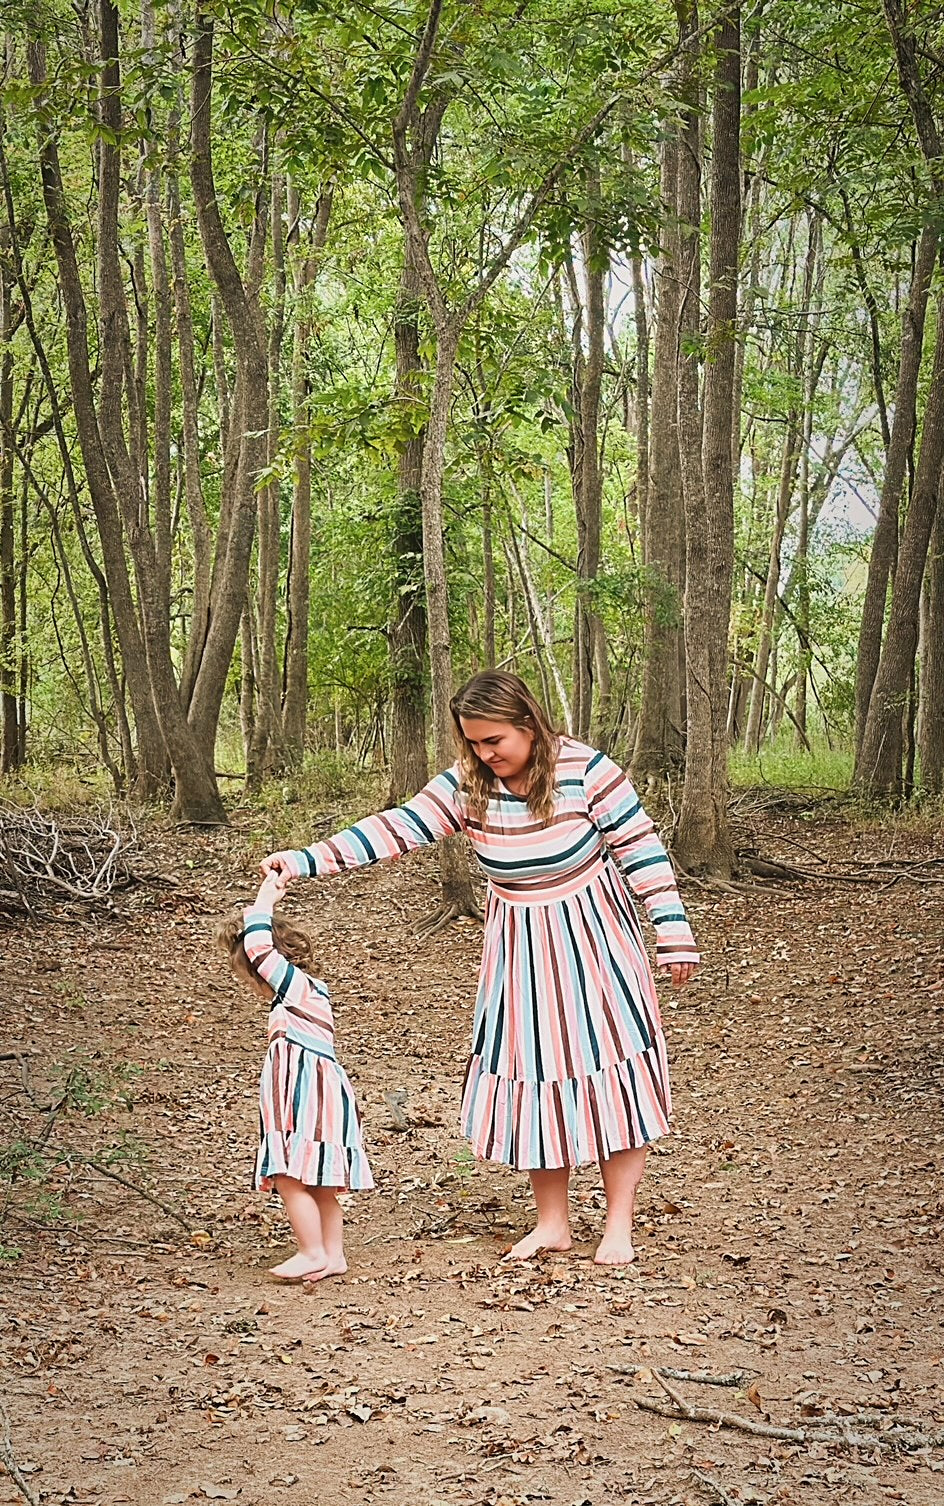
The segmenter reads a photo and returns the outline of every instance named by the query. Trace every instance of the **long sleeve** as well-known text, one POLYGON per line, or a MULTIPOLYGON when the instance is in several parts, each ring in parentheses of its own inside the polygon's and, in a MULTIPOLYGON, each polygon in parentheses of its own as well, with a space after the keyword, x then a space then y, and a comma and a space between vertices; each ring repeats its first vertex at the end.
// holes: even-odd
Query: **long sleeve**
POLYGON ((636 896, 642 901, 657 932, 657 960, 660 966, 699 961, 699 954, 681 902, 672 865, 651 821, 632 786, 616 763, 603 753, 596 752, 584 772, 584 783, 590 817, 599 830, 636 896))
POLYGON ((464 830, 464 820, 458 801, 458 768, 454 767, 432 779, 415 797, 403 805, 364 819, 344 831, 300 851, 288 854, 297 869, 297 876, 324 876, 381 861, 396 859, 404 854, 464 830))
POLYGON ((282 1004, 289 1013, 331 1032, 333 1025, 327 985, 297 968, 277 950, 273 936, 271 911, 259 905, 258 901, 243 912, 243 946, 252 971, 273 990, 273 1004, 282 1004))

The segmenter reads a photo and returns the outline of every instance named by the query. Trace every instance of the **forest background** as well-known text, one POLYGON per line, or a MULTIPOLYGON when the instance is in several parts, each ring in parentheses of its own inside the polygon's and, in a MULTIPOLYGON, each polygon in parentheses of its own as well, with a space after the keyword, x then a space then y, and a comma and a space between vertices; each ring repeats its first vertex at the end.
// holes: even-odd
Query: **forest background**
POLYGON ((0 1501, 83 1503, 309 1499, 396 1506, 693 1506, 702 1502, 940 1506, 944 1455, 941 1154, 944 714, 944 323, 941 9, 899 0, 675 0, 279 0, 0 0, 0 914, 0 1501), (307 1295, 265 1286, 265 1270, 289 1236, 275 1205, 241 1190, 254 1153, 264 1016, 212 947, 219 914, 248 893, 261 855, 408 796, 453 757, 447 700, 462 678, 490 664, 522 672, 565 728, 607 749, 629 769, 671 844, 704 963, 683 996, 659 986, 672 1059, 675 1133, 654 1149, 640 1207, 638 1264, 605 1272, 589 1259, 604 1213, 595 1171, 574 1177, 575 1252, 513 1268, 499 1258, 528 1217, 524 1178, 473 1161, 454 1126, 481 934, 467 923, 430 947, 415 924, 476 913, 476 892, 460 848, 293 889, 287 904, 311 932, 364 1118, 378 1190, 346 1207, 351 1273, 307 1295))
POLYGON ((729 752, 804 751, 816 778, 888 800, 940 794, 944 777, 944 510, 939 503, 944 436, 939 19, 936 6, 873 3, 635 4, 250 4, 7 4, 0 168, 0 685, 3 770, 69 766, 148 800, 169 796, 183 821, 225 820, 222 794, 306 769, 310 789, 330 788, 346 764, 382 766, 389 800, 408 797, 451 752, 446 702, 456 682, 488 664, 524 672, 566 728, 616 753, 640 781, 680 787, 675 850, 685 867, 729 875, 736 866, 726 811, 729 752))

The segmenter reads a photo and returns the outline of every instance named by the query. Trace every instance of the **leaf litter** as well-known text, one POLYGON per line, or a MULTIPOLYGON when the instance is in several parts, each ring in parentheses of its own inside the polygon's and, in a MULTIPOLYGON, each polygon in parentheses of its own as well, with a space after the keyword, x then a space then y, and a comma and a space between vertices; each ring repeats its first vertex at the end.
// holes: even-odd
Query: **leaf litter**
MULTIPOLYGON (((686 895, 707 963, 686 993, 662 992, 674 1074, 677 1135, 655 1147, 640 1199, 637 1266, 604 1272, 590 1260, 603 1212, 595 1169, 574 1176, 575 1250, 515 1266, 499 1259, 530 1216, 525 1178, 470 1161, 455 1126, 477 965, 477 930, 458 926, 431 949, 414 941, 409 917, 433 909, 439 894, 434 856, 292 891, 287 906, 310 929, 337 1008, 339 1053, 358 1087, 378 1191, 346 1200, 350 1273, 311 1292, 271 1286, 265 1269, 285 1250, 289 1233, 276 1203, 247 1193, 265 1015, 223 975, 208 942, 217 913, 251 888, 250 866, 231 832, 192 837, 185 902, 131 893, 122 912, 75 926, 10 927, 0 977, 19 1007, 0 1052, 27 1050, 33 1091, 51 1088, 43 1073, 84 1053, 137 1068, 134 1101, 55 1128, 97 1159, 134 1140, 144 1154, 131 1175, 182 1214, 186 1227, 74 1161, 55 1190, 61 1213, 32 1206, 14 1184, 3 1235, 23 1253, 0 1267, 0 1329, 12 1451, 44 1502, 234 1500, 252 1506, 290 1497, 427 1506, 442 1502, 667 1505, 715 1500, 819 1503, 941 1500, 944 1420, 940 1191, 944 898, 941 886, 851 887, 814 879, 753 894, 686 895), (83 981, 66 1003, 57 983, 63 972, 83 981), (390 1095, 407 1127, 393 1127, 390 1095)), ((765 813, 764 848, 777 860, 801 837, 841 873, 888 858, 881 829, 765 813)), ((30 1116, 16 1060, 0 1079, 4 1133, 30 1116)), ((895 862, 928 863, 941 845, 900 830, 895 862)), ((145 833, 156 869, 174 868, 170 839, 145 833)), ((0 1503, 22 1498, 0 1473, 0 1503)))

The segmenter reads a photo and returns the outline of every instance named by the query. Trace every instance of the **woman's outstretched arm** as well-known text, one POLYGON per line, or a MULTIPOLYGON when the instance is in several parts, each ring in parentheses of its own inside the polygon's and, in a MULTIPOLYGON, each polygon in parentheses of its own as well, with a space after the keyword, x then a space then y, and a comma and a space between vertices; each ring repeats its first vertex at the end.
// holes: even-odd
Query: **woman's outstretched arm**
POLYGON ((403 805, 366 818, 329 838, 299 850, 277 852, 268 856, 261 865, 261 872, 279 871, 288 879, 328 875, 376 862, 395 859, 408 852, 464 831, 464 818, 458 801, 458 773, 455 767, 431 780, 415 797, 403 805))

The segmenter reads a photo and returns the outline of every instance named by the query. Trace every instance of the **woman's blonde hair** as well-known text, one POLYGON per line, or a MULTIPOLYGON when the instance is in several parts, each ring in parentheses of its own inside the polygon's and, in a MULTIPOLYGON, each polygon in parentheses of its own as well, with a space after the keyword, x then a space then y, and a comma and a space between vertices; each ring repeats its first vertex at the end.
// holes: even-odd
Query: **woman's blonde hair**
MULTIPOLYGON (((244 911, 236 908, 221 921, 215 935, 216 944, 227 954, 234 973, 245 981, 265 985, 252 968, 244 947, 244 911)), ((283 919, 273 918, 272 925, 273 941, 278 952, 301 971, 311 974, 314 970, 312 944, 307 934, 283 919)))
POLYGON ((470 813, 481 822, 484 818, 488 803, 495 790, 496 776, 477 756, 462 729, 460 718, 474 718, 506 723, 533 734, 527 791, 528 806, 535 818, 546 824, 553 814, 556 766, 559 748, 559 735, 551 725, 543 708, 520 677, 504 671, 490 670, 475 675, 462 686, 450 702, 459 754, 462 787, 469 796, 470 813))

